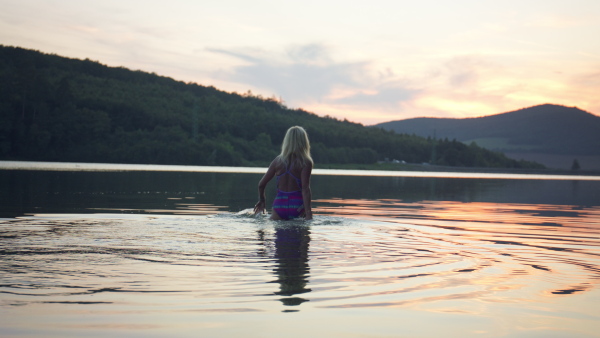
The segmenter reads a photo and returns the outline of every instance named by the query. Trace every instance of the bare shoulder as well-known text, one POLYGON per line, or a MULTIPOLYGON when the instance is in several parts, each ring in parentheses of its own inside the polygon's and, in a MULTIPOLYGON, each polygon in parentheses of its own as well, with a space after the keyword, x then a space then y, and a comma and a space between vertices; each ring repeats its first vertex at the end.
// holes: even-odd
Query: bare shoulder
POLYGON ((311 174, 313 168, 313 164, 314 163, 306 161, 308 162, 302 167, 301 172, 301 176, 304 178, 308 178, 312 175, 311 174))
POLYGON ((269 169, 278 175, 282 174, 285 170, 285 167, 279 157, 276 157, 271 163, 269 167, 269 169))

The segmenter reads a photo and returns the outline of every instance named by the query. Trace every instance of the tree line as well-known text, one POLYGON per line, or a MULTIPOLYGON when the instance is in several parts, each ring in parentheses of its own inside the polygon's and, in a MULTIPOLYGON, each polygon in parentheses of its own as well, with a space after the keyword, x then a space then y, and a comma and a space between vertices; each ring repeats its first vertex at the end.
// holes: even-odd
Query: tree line
POLYGON ((95 61, 71 59, 15 47, 0 46, 0 160, 23 160, 241 166, 259 166, 267 164, 279 151, 278 147, 288 127, 301 124, 308 132, 311 140, 313 156, 317 164, 369 164, 388 158, 414 163, 428 163, 453 166, 522 168, 541 167, 535 163, 510 159, 500 153, 492 152, 473 144, 467 145, 455 140, 440 140, 393 132, 329 117, 321 117, 301 109, 290 109, 277 99, 221 91, 213 87, 179 81, 152 73, 105 66, 95 61))

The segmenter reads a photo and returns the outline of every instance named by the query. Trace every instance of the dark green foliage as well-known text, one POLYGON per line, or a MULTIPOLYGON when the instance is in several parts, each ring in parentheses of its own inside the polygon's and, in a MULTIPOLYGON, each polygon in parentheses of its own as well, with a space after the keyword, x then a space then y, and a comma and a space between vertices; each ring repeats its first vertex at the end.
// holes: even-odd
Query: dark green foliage
POLYGON ((192 83, 188 84, 154 74, 108 67, 89 60, 75 60, 18 48, 0 46, 0 159, 132 163, 246 166, 267 164, 279 153, 279 145, 287 129, 294 125, 300 125, 307 129, 312 142, 314 159, 319 164, 338 163, 368 164, 386 158, 415 163, 430 162, 433 148, 436 155, 432 160, 436 164, 455 166, 508 167, 525 167, 533 164, 512 160, 474 145, 468 146, 456 141, 442 141, 386 131, 332 118, 322 118, 306 111, 289 109, 274 99, 230 93, 192 83))

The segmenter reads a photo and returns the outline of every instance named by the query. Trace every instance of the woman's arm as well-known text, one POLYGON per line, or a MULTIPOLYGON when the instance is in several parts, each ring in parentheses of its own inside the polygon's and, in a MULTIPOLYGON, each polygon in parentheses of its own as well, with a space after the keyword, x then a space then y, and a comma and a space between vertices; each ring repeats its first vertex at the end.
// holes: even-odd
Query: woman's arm
POLYGON ((265 189, 270 180, 273 178, 276 172, 276 160, 273 160, 265 174, 259 182, 258 186, 259 200, 254 208, 254 213, 256 214, 260 213, 264 213, 266 205, 265 189))
POLYGON ((309 162, 302 170, 301 174, 302 192, 303 202, 305 213, 305 219, 308 220, 312 219, 313 215, 312 214, 312 208, 311 203, 312 195, 310 186, 310 182, 313 164, 309 162))

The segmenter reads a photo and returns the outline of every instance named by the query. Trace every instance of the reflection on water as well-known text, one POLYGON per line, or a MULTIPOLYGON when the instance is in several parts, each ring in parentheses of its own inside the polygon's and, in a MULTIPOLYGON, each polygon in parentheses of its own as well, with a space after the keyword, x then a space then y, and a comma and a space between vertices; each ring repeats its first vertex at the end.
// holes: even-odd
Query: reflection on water
MULTIPOLYGON (((450 257, 462 257, 461 263, 472 260, 471 264, 452 269, 452 272, 484 273, 482 277, 470 275, 468 283, 498 287, 497 282, 521 279, 525 276, 536 277, 521 285, 511 285, 510 290, 538 286, 550 281, 538 293, 548 296, 571 294, 590 290, 598 286, 600 275, 600 207, 482 203, 442 202, 425 201, 420 203, 406 203, 396 200, 371 201, 367 200, 334 200, 318 200, 321 206, 315 211, 322 214, 344 215, 348 217, 372 219, 374 215, 384 221, 399 224, 403 228, 390 230, 391 234, 397 234, 406 240, 403 250, 411 248, 421 252, 418 256, 429 256, 441 265, 450 257)), ((451 272, 441 270, 434 274, 419 274, 409 276, 429 276, 451 272)), ((506 300, 505 294, 500 298, 506 300)))
MULTIPOLYGON (((13 217, 34 213, 84 213, 93 212, 210 214, 215 210, 236 212, 252 207, 256 202, 256 185, 262 175, 245 173, 141 172, 130 171, 120 172, 103 171, 91 172, 65 171, 36 171, 0 170, 0 217, 13 217)), ((313 196, 318 199, 373 200, 402 200, 406 202, 435 201, 446 201, 570 205, 600 205, 600 181, 574 181, 533 179, 529 180, 464 179, 408 177, 330 176, 314 175, 313 180, 313 196)), ((267 192, 267 200, 274 198, 275 187, 273 181, 267 192)))
POLYGON ((315 178, 314 221, 273 222, 265 216, 252 217, 249 209, 255 201, 256 174, 94 173, 11 173, 11 187, 0 193, 5 218, 0 220, 0 333, 9 336, 108 336, 292 336, 543 337, 598 337, 600 287, 600 205, 597 182, 566 182, 401 178, 315 178))
POLYGON ((307 280, 309 271, 308 258, 308 253, 310 238, 310 233, 307 225, 278 225, 275 231, 275 260, 277 265, 275 271, 280 290, 274 294, 288 297, 280 299, 284 305, 299 305, 308 300, 300 297, 290 297, 299 294, 307 293, 311 291, 307 286, 307 280))
POLYGON ((324 199, 314 201, 318 206, 315 210, 321 214, 342 215, 348 217, 367 217, 378 216, 397 219, 406 219, 409 223, 444 227, 445 222, 453 221, 460 222, 461 228, 481 230, 505 232, 513 226, 521 227, 528 226, 528 231, 540 226, 554 226, 558 227, 567 226, 574 232, 581 228, 589 230, 600 226, 600 217, 599 208, 593 207, 554 205, 493 203, 479 202, 434 201, 406 202, 399 200, 359 200, 324 199))
POLYGON ((0 269, 3 273, 0 289, 0 310, 5 318, 1 325, 12 332, 71 332, 74 336, 96 331, 105 332, 131 330, 141 333, 176 332, 181 321, 210 335, 235 335, 238 320, 243 317, 251 335, 262 336, 266 329, 257 323, 268 319, 271 333, 293 328, 303 332, 299 322, 327 316, 330 326, 319 326, 319 336, 329 336, 376 326, 382 336, 420 332, 422 336, 436 336, 450 330, 453 336, 545 336, 594 337, 600 317, 597 310, 600 275, 600 207, 421 201, 409 204, 398 200, 316 200, 318 216, 312 221, 273 222, 263 217, 253 218, 247 210, 236 214, 224 213, 208 216, 170 215, 39 215, 0 222, 0 269), (52 326, 45 321, 29 321, 32 313, 52 317, 52 326), (410 320, 401 324, 388 318, 406 315, 410 320), (288 319, 275 314, 293 312, 300 317, 288 319), (429 320, 445 322, 444 326, 424 325, 429 320), (102 325, 121 323, 109 329, 102 325), (347 321, 357 315, 361 321, 347 321), (77 327, 71 324, 77 318, 77 327))

